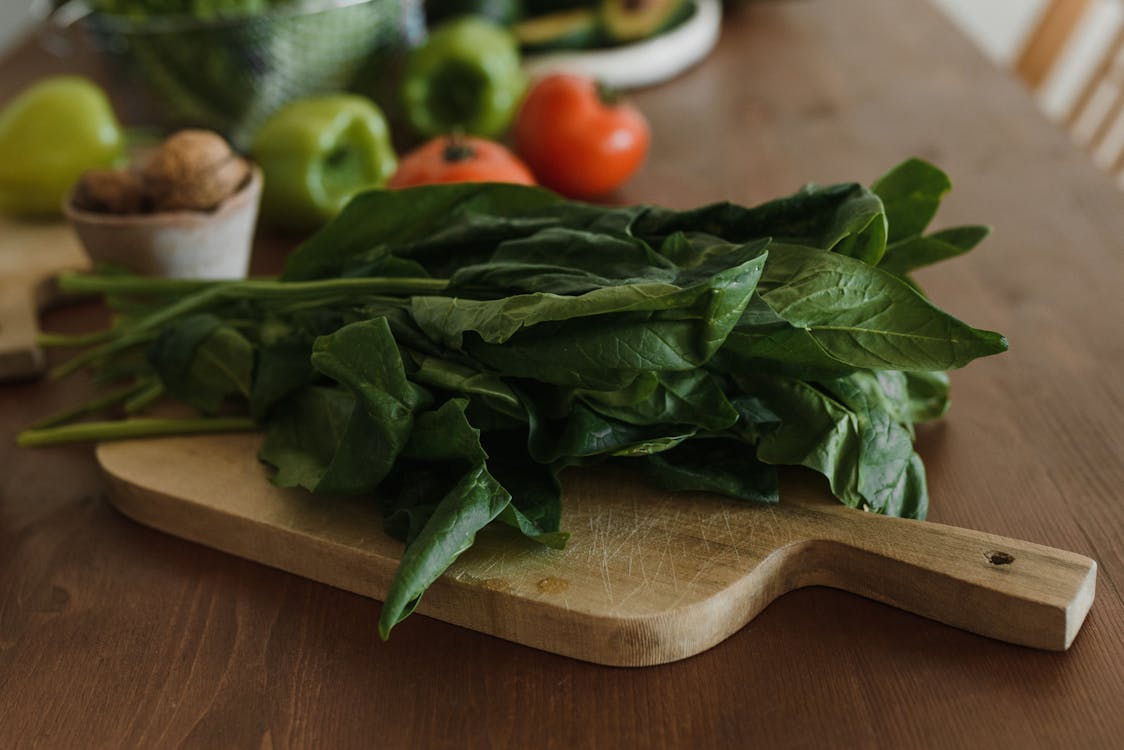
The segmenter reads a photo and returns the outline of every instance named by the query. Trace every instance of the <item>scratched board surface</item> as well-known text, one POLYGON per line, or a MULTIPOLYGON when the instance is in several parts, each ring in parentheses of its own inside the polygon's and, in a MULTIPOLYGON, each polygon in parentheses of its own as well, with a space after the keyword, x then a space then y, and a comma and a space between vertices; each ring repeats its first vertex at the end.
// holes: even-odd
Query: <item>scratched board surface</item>
MULTIPOLYGON (((424 596, 419 611, 448 621, 464 622, 464 613, 487 610, 497 635, 525 642, 534 640, 543 620, 572 633, 577 642, 588 640, 592 633, 570 624, 574 613, 641 623, 654 616, 705 604, 714 592, 735 584, 787 539, 773 522, 775 510, 766 506, 746 515, 744 504, 711 496, 663 493, 623 473, 587 471, 566 474, 563 528, 572 534, 564 551, 539 546, 501 528, 484 530, 475 543, 424 596)), ((133 476, 154 466, 153 485, 180 487, 194 502, 147 492, 144 486, 117 484, 114 500, 126 514, 176 534, 377 598, 385 593, 403 546, 385 534, 374 503, 356 498, 311 496, 303 491, 278 489, 267 482, 267 471, 256 459, 256 436, 234 435, 207 438, 179 438, 99 446, 99 458, 110 474, 133 476), (285 549, 303 549, 310 543, 319 549, 318 555, 288 555, 285 549)), ((629 637, 618 632, 613 637, 655 638, 640 626, 629 637)), ((720 640, 731 633, 714 633, 708 628, 702 637, 720 640)), ((680 641, 670 647, 680 649, 691 645, 680 641)))
MULTIPOLYGON (((751 504, 699 493, 670 493, 656 489, 628 471, 585 469, 564 474, 563 528, 572 534, 565 550, 546 549, 502 527, 480 532, 474 545, 423 595, 418 612, 531 646, 600 663, 635 666, 662 663, 694 655, 731 635, 780 594, 803 585, 822 584, 847 589, 975 632, 1042 648, 1068 648, 1092 601, 1096 563, 1081 556, 979 532, 874 515, 845 508, 832 499, 819 479, 808 476, 785 476, 780 506, 751 504), (987 556, 999 549, 1013 553, 1018 563, 997 568, 987 556)), ((403 546, 383 532, 380 516, 372 499, 317 496, 272 486, 256 456, 260 436, 243 434, 109 443, 98 447, 98 458, 110 481, 112 501, 122 512, 147 525, 244 557, 377 599, 385 597, 403 546)))

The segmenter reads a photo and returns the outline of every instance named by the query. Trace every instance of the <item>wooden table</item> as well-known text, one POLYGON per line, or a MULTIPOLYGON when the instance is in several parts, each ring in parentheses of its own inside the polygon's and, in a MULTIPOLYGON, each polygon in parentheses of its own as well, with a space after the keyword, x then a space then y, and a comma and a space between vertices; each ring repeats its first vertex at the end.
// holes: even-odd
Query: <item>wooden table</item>
MULTIPOLYGON (((730 14, 718 52, 695 72, 636 97, 655 125, 655 151, 624 199, 684 206, 722 198, 753 202, 789 191, 805 181, 870 180, 903 157, 916 154, 943 165, 957 184, 940 222, 992 222, 996 233, 976 255, 925 271, 922 280, 939 303, 976 324, 1007 333, 1012 351, 954 374, 954 410, 944 422, 920 431, 919 448, 929 468, 933 520, 1031 540, 1087 554, 1101 563, 1096 604, 1069 653, 1040 652, 994 642, 832 590, 811 588, 785 596, 729 641, 695 658, 661 667, 619 670, 575 662, 416 616, 383 645, 375 635, 379 604, 153 532, 123 518, 108 505, 88 448, 17 452, 10 438, 20 426, 83 395, 86 384, 29 383, 0 389, 0 747, 480 747, 484 748, 749 747, 1119 747, 1124 735, 1124 501, 1124 333, 1124 197, 1036 109, 1029 95, 985 61, 966 39, 921 0, 816 1, 748 5, 730 14)), ((29 79, 79 63, 52 61, 28 46, 0 65, 0 100, 29 79)), ((87 328, 102 313, 87 305, 47 315, 48 327, 87 328)), ((285 245, 267 238, 259 246, 258 267, 275 266, 285 245)))

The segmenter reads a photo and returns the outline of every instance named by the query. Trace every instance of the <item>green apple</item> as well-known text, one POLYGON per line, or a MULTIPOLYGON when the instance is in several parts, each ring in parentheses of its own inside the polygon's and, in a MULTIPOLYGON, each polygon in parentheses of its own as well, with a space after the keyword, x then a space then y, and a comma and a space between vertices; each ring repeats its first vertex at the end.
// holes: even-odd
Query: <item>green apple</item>
POLYGON ((469 15, 446 21, 433 29, 424 43, 410 52, 406 60, 401 86, 404 115, 416 133, 428 137, 435 137, 456 131, 496 139, 510 125, 523 96, 527 81, 521 67, 517 40, 510 30, 479 16, 469 15))
POLYGON ((297 100, 286 105, 267 120, 254 136, 252 154, 264 173, 262 208, 264 219, 275 227, 299 231, 313 230, 333 219, 358 191, 384 186, 398 165, 387 122, 380 108, 368 98, 352 94, 327 94, 297 100))
POLYGON ((60 213, 63 197, 87 169, 111 167, 122 157, 124 139, 121 128, 105 93, 91 81, 77 76, 58 76, 39 81, 20 93, 0 111, 0 211, 25 216, 48 216, 60 213))

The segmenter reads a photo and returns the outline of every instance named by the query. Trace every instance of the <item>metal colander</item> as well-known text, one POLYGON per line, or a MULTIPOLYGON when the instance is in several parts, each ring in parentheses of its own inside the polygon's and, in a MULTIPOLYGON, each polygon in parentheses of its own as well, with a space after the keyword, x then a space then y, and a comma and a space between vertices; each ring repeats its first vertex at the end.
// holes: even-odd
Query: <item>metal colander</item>
POLYGON ((94 48, 110 57, 129 83, 152 98, 154 107, 166 125, 206 127, 222 132, 237 145, 246 146, 256 126, 287 101, 317 93, 347 89, 364 93, 386 104, 402 53, 425 35, 422 0, 298 0, 256 15, 206 20, 185 16, 154 16, 138 20, 91 11, 86 3, 66 2, 51 13, 54 26, 79 25, 94 48))

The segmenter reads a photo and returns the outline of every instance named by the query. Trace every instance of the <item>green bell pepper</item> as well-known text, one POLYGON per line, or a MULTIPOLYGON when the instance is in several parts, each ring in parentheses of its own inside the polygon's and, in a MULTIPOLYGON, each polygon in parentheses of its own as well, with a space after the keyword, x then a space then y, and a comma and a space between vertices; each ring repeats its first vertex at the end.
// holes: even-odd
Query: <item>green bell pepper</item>
POLYGON ((84 172, 90 169, 111 167, 122 157, 125 138, 105 93, 89 80, 76 76, 59 76, 42 80, 21 92, 0 113, 0 211, 25 216, 48 216, 60 213, 64 196, 84 172))
POLYGON ((492 138, 499 136, 512 121, 526 87, 526 78, 521 68, 516 38, 508 30, 479 16, 465 16, 440 24, 422 45, 412 50, 407 59, 402 85, 402 96, 406 119, 416 132, 429 138, 455 131, 492 138))
POLYGON ((253 138, 252 155, 261 168, 264 178, 262 201, 263 218, 277 227, 300 231, 312 230, 326 223, 337 215, 352 196, 363 190, 383 186, 396 169, 397 163, 386 120, 381 110, 370 99, 354 94, 332 94, 298 100, 285 106, 264 123, 253 138))

